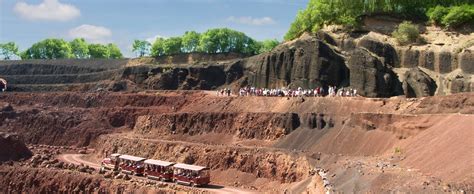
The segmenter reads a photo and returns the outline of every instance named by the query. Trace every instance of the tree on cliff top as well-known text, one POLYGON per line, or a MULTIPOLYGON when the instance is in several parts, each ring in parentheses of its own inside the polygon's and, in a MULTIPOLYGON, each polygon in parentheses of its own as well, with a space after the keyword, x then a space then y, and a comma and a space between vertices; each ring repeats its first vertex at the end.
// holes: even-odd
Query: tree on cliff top
POLYGON ((226 28, 217 28, 215 29, 211 29, 203 33, 200 40, 199 46, 199 50, 208 53, 222 53, 233 52, 247 54, 256 54, 258 50, 257 42, 243 33, 233 30, 226 28))
POLYGON ((265 40, 261 42, 259 42, 260 46, 259 53, 269 52, 270 51, 274 48, 280 44, 281 43, 277 40, 275 39, 271 39, 269 40, 265 40))
POLYGON ((111 43, 106 45, 98 44, 88 44, 83 38, 79 38, 69 42, 67 42, 62 39, 46 39, 36 43, 26 50, 20 53, 21 59, 50 59, 73 58, 81 59, 90 58, 122 58, 123 56, 120 50, 116 45, 111 43))
POLYGON ((89 58, 89 50, 87 42, 82 38, 77 38, 70 42, 70 45, 72 50, 72 54, 73 54, 75 58, 80 59, 89 58))
POLYGON ((136 53, 138 57, 141 57, 149 55, 150 51, 151 45, 148 41, 144 40, 134 40, 134 42, 132 46, 132 51, 136 53))
POLYGON ((33 46, 20 54, 22 59, 54 59, 69 58, 73 57, 71 50, 71 47, 68 42, 67 42, 62 39, 46 39, 44 40, 39 42, 32 45, 33 46))
POLYGON ((473 0, 388 0, 310 0, 306 9, 299 11, 294 21, 291 25, 289 30, 285 36, 285 40, 291 40, 297 38, 305 32, 315 32, 321 28, 324 24, 334 24, 346 26, 350 29, 356 27, 359 23, 360 16, 375 14, 390 14, 404 19, 413 20, 417 19, 428 20, 427 13, 429 9, 438 5, 447 6, 451 6, 467 4, 473 5, 473 0))
POLYGON ((0 44, 0 55, 2 55, 4 60, 9 60, 14 56, 19 56, 19 54, 18 45, 16 43, 12 42, 10 42, 6 43, 0 44))
POLYGON ((118 59, 123 58, 123 56, 120 50, 116 44, 110 43, 108 45, 107 43, 107 48, 109 51, 109 58, 112 59, 118 59))
POLYGON ((194 31, 187 31, 182 37, 182 51, 186 53, 188 53, 197 52, 198 50, 200 38, 200 34, 194 31))
POLYGON ((207 53, 225 53, 232 52, 246 54, 258 54, 261 46, 258 42, 244 34, 244 33, 226 28, 217 28, 215 29, 211 29, 201 34, 193 31, 187 32, 181 37, 174 37, 166 39, 162 38, 157 38, 153 44, 151 50, 152 56, 158 57, 156 56, 170 55, 182 53, 200 52, 207 53))
POLYGON ((110 56, 110 52, 107 46, 100 44, 91 44, 87 47, 89 48, 90 57, 93 58, 109 58, 110 56))

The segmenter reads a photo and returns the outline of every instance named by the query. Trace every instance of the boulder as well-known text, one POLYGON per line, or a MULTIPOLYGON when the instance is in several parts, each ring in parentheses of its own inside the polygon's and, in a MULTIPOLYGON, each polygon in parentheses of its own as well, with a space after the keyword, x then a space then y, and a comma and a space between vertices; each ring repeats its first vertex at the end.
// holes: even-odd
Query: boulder
POLYGON ((24 159, 29 158, 33 155, 32 153, 18 135, 14 134, 2 133, 0 133, 0 161, 18 161, 24 159))
POLYGON ((405 78, 403 82, 403 89, 406 96, 407 97, 419 97, 432 96, 434 95, 437 88, 436 82, 428 75, 422 71, 418 68, 412 68, 406 72, 404 76, 405 76, 405 78))
POLYGON ((350 71, 350 87, 356 89, 357 89, 359 95, 370 97, 388 97, 395 96, 403 94, 401 83, 398 79, 397 75, 393 72, 391 68, 382 63, 377 57, 372 55, 369 51, 359 48, 350 53, 348 63, 350 71))

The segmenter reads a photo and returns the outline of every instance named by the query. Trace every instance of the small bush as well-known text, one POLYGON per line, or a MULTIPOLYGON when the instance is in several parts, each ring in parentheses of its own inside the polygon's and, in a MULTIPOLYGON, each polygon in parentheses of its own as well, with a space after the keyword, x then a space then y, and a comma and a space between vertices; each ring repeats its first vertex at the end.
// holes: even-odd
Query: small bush
POLYGON ((404 45, 417 42, 422 42, 422 38, 419 31, 418 26, 407 21, 403 21, 398 27, 392 34, 393 37, 397 40, 399 44, 404 45))
POLYGON ((449 13, 450 9, 446 7, 437 5, 439 6, 433 7, 435 8, 430 8, 427 13, 427 14, 431 21, 433 21, 435 24, 440 25, 444 17, 449 13))
POLYGON ((456 27, 460 25, 464 24, 468 22, 473 22, 474 18, 474 5, 463 5, 461 6, 456 6, 451 8, 448 14, 444 16, 441 22, 444 26, 449 27, 456 27))
POLYGON ((402 152, 401 149, 402 148, 396 147, 394 151, 395 154, 400 154, 402 152))

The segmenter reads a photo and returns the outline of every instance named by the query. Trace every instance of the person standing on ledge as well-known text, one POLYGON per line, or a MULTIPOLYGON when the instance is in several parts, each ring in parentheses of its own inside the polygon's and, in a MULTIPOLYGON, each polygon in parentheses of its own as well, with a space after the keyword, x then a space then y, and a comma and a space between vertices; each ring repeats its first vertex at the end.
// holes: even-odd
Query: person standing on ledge
POLYGON ((7 81, 4 79, 0 78, 0 90, 1 92, 5 92, 7 89, 7 81))

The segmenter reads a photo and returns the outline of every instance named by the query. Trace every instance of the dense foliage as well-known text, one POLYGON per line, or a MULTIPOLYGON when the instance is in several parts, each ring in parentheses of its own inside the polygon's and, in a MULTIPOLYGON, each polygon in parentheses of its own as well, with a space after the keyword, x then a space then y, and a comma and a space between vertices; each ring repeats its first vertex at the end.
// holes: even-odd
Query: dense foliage
POLYGON ((4 60, 8 60, 12 58, 14 56, 19 56, 19 52, 18 47, 15 42, 9 42, 7 43, 0 43, 0 54, 4 60))
POLYGON ((260 44, 260 48, 259 53, 269 52, 270 51, 274 48, 280 44, 281 43, 277 40, 275 39, 271 40, 272 39, 268 40, 265 40, 259 43, 260 44))
MULTIPOLYGON (((306 9, 299 11, 294 21, 291 25, 289 30, 285 36, 285 40, 295 39, 305 32, 315 32, 321 28, 324 24, 334 24, 343 25, 349 28, 357 27, 359 22, 360 16, 380 13, 396 15, 396 16, 407 19, 426 19, 427 11, 431 8, 438 6, 454 6, 472 3, 472 0, 310 0, 306 9)), ((463 20, 468 17, 463 16, 463 20)))
POLYGON ((432 22, 433 22, 438 25, 442 25, 448 27, 456 27, 458 26, 469 22, 474 23, 474 5, 463 4, 465 5, 447 7, 441 6, 437 6, 428 10, 427 14, 432 22))
POLYGON ((76 58, 81 59, 88 58, 89 56, 89 48, 87 42, 82 38, 77 38, 70 42, 71 47, 73 56, 76 58))
POLYGON ((275 40, 271 40, 259 42, 249 37, 244 33, 226 28, 217 28, 215 29, 210 29, 203 33, 198 33, 193 31, 187 32, 182 37, 161 38, 157 38, 152 45, 151 52, 152 56, 158 57, 156 56, 170 55, 182 53, 202 52, 205 53, 227 53, 232 52, 252 55, 268 51, 272 49, 280 43, 275 40))
POLYGON ((52 39, 46 39, 41 41, 34 44, 28 49, 25 51, 21 53, 21 58, 24 59, 50 59, 71 58, 72 56, 72 52, 71 45, 67 42, 62 39, 54 39, 50 38, 52 39))
POLYGON ((411 22, 406 21, 401 23, 398 27, 392 34, 393 37, 397 40, 399 44, 404 45, 417 42, 421 42, 422 40, 422 36, 421 38, 420 33, 417 25, 411 23, 411 22))
POLYGON ((132 46, 132 51, 136 53, 138 57, 140 57, 147 56, 150 52, 151 45, 148 41, 142 40, 134 40, 134 42, 132 46))
POLYGON ((72 58, 82 59, 89 58, 122 58, 123 56, 119 48, 114 44, 110 43, 106 45, 100 44, 88 44, 85 40, 81 38, 75 39, 70 42, 68 42, 62 39, 54 39, 52 38, 43 40, 34 44, 29 48, 20 54, 21 59, 49 59, 72 58))

